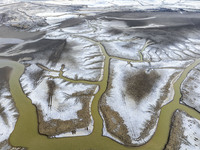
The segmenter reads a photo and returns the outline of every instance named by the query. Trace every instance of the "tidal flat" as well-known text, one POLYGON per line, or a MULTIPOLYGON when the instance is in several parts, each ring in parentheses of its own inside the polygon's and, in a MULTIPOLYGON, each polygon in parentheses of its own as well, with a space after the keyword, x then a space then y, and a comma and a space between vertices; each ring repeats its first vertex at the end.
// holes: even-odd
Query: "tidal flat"
POLYGON ((0 108, 0 149, 5 150, 17 149, 44 150, 64 149, 83 150, 93 149, 98 150, 123 150, 134 149, 143 150, 150 149, 154 150, 169 149, 198 149, 200 145, 199 122, 200 118, 199 109, 199 82, 198 78, 200 58, 200 21, 199 12, 192 9, 179 9, 179 5, 174 9, 160 9, 156 8, 135 10, 129 6, 104 6, 106 10, 99 6, 93 7, 89 5, 70 5, 58 3, 36 1, 34 2, 19 2, 7 4, 0 4, 0 108))

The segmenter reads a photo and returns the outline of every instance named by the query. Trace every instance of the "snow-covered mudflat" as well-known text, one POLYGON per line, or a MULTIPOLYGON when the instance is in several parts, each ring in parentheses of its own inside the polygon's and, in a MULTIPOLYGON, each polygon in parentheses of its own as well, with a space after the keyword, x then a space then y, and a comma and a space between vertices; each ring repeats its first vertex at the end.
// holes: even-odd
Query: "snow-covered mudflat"
POLYGON ((114 58, 111 62, 110 71, 111 73, 109 77, 108 88, 101 100, 100 107, 105 122, 104 125, 104 135, 110 137, 114 139, 116 138, 122 143, 126 145, 140 145, 146 143, 153 135, 156 129, 157 124, 159 117, 160 111, 162 106, 168 103, 172 100, 174 95, 173 83, 178 79, 183 70, 177 68, 184 68, 189 65, 192 61, 173 62, 163 63, 158 62, 140 63, 132 63, 128 64, 124 61, 114 60, 114 58), (176 67, 177 69, 173 68, 176 67))
MULTIPOLYGON (((20 79, 22 87, 25 93, 31 99, 33 104, 37 107, 39 119, 39 132, 46 135, 59 137, 66 136, 74 136, 87 135, 91 133, 93 128, 93 119, 91 115, 91 104, 93 99, 95 95, 98 91, 98 85, 93 84, 92 82, 86 83, 82 83, 78 81, 78 77, 74 80, 59 76, 65 69, 61 67, 63 63, 69 65, 71 65, 66 62, 60 63, 56 63, 57 66, 59 66, 58 71, 56 67, 48 67, 52 69, 47 69, 48 64, 52 64, 47 62, 49 61, 45 58, 45 53, 41 52, 31 56, 33 60, 23 61, 27 66, 24 73, 20 79), (45 59, 41 60, 37 56, 44 58, 45 59), (43 56, 39 55, 43 53, 43 56)), ((62 55, 63 58, 66 55, 62 55)))
POLYGON ((193 108, 199 112, 200 112, 200 103, 199 99, 200 95, 200 81, 199 77, 200 75, 200 65, 198 65, 189 72, 186 78, 183 82, 181 86, 181 92, 182 96, 180 100, 180 102, 188 106, 193 108))
MULTIPOLYGON (((46 135, 59 137, 66 136, 74 136, 87 135, 91 133, 93 128, 93 120, 91 114, 91 104, 94 97, 93 95, 98 91, 94 91, 99 87, 95 85, 90 85, 78 83, 72 83, 65 81, 61 79, 50 79, 46 77, 41 81, 35 89, 30 89, 32 92, 28 96, 32 101, 33 105, 34 103, 38 109, 39 121, 39 132, 46 135), (72 133, 72 135, 68 134, 62 134, 67 132, 72 133)), ((23 84, 25 82, 22 82, 22 86, 23 84)))
POLYGON ((0 106, 0 149, 3 148, 3 149, 10 148, 8 141, 10 135, 14 129, 17 120, 18 114, 17 110, 15 107, 14 101, 11 96, 11 94, 9 90, 9 82, 10 74, 12 69, 8 67, 3 67, 5 68, 0 68, 0 106))
POLYGON ((200 136, 200 121, 190 116, 185 112, 177 109, 173 116, 171 124, 171 129, 169 139, 167 145, 165 146, 165 150, 177 149, 178 150, 199 150, 200 144, 200 140, 199 142, 200 136))

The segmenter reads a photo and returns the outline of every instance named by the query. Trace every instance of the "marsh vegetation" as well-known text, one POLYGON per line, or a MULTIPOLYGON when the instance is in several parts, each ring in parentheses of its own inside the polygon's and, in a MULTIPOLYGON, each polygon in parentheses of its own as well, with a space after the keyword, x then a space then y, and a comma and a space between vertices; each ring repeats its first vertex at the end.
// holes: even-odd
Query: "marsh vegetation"
POLYGON ((133 101, 134 99, 136 103, 140 103, 141 100, 151 92, 153 88, 156 84, 155 83, 159 80, 160 76, 155 70, 148 72, 145 70, 141 70, 135 74, 128 76, 128 74, 125 80, 126 86, 126 91, 128 95, 132 97, 133 101))

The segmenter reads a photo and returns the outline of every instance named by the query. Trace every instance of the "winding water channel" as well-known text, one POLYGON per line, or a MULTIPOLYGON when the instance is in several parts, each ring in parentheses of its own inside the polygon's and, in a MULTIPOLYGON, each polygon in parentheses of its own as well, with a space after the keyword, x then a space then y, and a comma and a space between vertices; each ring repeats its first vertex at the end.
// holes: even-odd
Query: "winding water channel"
POLYGON ((185 78, 188 72, 198 64, 200 63, 200 59, 195 60, 195 62, 185 69, 181 76, 174 84, 175 93, 174 100, 170 103, 164 106, 161 111, 160 117, 156 131, 154 135, 151 140, 142 146, 138 147, 126 147, 106 137, 102 137, 102 131, 103 125, 101 116, 99 115, 98 102, 101 96, 106 90, 109 72, 109 62, 112 57, 108 56, 104 48, 100 42, 93 41, 89 40, 99 46, 101 50, 105 57, 104 66, 104 73, 103 80, 97 83, 100 87, 98 94, 96 94, 92 104, 92 114, 94 121, 94 129, 91 135, 87 136, 79 137, 74 137, 54 139, 49 139, 45 136, 38 133, 38 126, 36 110, 35 106, 31 102, 26 96, 23 92, 19 82, 19 77, 23 74, 24 70, 24 66, 20 63, 8 60, 1 60, 0 67, 9 66, 13 68, 12 74, 9 81, 11 93, 15 101, 18 111, 20 115, 16 124, 15 129, 10 137, 9 141, 11 145, 15 146, 19 146, 26 147, 30 150, 42 149, 43 150, 67 149, 72 150, 72 149, 77 150, 122 150, 135 149, 145 150, 150 149, 155 150, 159 150, 163 149, 166 143, 168 138, 171 120, 171 116, 176 109, 180 109, 185 111, 190 115, 200 120, 200 114, 194 110, 190 108, 183 105, 179 104, 179 100, 181 96, 180 91, 180 84, 185 78))

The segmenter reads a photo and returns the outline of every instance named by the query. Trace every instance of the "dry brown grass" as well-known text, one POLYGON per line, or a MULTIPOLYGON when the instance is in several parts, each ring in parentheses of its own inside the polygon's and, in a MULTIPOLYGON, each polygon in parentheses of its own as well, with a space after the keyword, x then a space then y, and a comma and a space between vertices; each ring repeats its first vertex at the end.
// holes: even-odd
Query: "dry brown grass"
MULTIPOLYGON (((100 109, 103 115, 104 120, 105 119, 107 131, 125 143, 125 145, 137 146, 139 145, 134 145, 130 143, 130 138, 128 135, 127 127, 123 124, 123 120, 119 115, 117 112, 113 111, 110 107, 106 105, 106 101, 105 96, 102 96, 101 100, 99 104, 100 105, 100 109), (117 125, 123 126, 119 132, 114 132, 116 128, 117 125), (115 123, 113 123, 111 118, 113 118, 118 121, 115 123)), ((145 73, 144 70, 136 74, 125 78, 125 82, 127 83, 127 87, 129 90, 129 95, 132 94, 132 98, 133 98, 137 97, 139 101, 138 102, 140 101, 139 97, 140 98, 150 93, 156 81, 159 80, 160 76, 154 71, 149 73, 149 74, 145 73), (139 90, 145 90, 143 91, 139 92, 141 91, 139 90), (131 91, 134 89, 135 91, 131 91), (136 91, 140 93, 136 93, 136 91)), ((152 106, 151 111, 153 114, 151 115, 151 119, 145 122, 145 126, 139 137, 134 140, 138 141, 143 139, 147 136, 149 135, 151 129, 155 126, 156 122, 159 117, 158 111, 160 111, 163 102, 167 97, 169 92, 170 86, 170 82, 176 77, 178 73, 174 73, 170 78, 168 82, 161 90, 161 92, 160 97, 155 106, 152 106)), ((112 87, 113 73, 112 71, 110 77, 109 75, 109 80, 107 89, 106 93, 109 97, 109 92, 112 87)))
POLYGON ((182 125, 181 127, 182 123, 182 117, 180 113, 175 112, 173 115, 171 122, 170 136, 169 136, 167 144, 165 146, 164 150, 176 150, 180 149, 181 141, 180 139, 186 139, 186 138, 183 133, 184 133, 183 130, 184 132, 182 125))
POLYGON ((108 106, 104 104, 102 104, 103 102, 102 100, 100 107, 101 113, 102 111, 103 117, 104 119, 106 124, 106 128, 109 133, 116 138, 117 138, 125 144, 123 145, 130 146, 132 145, 130 136, 128 134, 128 130, 124 123, 123 119, 120 117, 119 113, 113 110, 108 106))
MULTIPOLYGON (((12 69, 13 68, 7 67, 3 67, 5 68, 0 68, 0 97, 2 93, 2 89, 9 89, 9 85, 8 82, 9 84, 9 79, 12 69)), ((5 124, 8 125, 8 121, 7 116, 5 112, 5 108, 0 104, 0 115, 2 118, 5 124)))
POLYGON ((137 73, 138 74, 128 76, 125 80, 126 86, 126 93, 130 96, 138 103, 146 96, 150 93, 153 87, 157 80, 159 80, 160 76, 159 75, 156 71, 152 71, 148 73, 145 72, 145 70, 142 70, 137 73))
POLYGON ((82 94, 82 96, 77 97, 79 101, 83 104, 83 108, 77 112, 78 118, 80 119, 67 120, 65 121, 57 119, 53 119, 49 121, 45 122, 43 119, 43 116, 41 110, 37 109, 39 127, 39 132, 48 136, 52 136, 57 135, 63 133, 69 132, 76 133, 76 130, 82 128, 86 128, 86 130, 88 126, 91 121, 90 114, 89 109, 90 111, 89 105, 92 93, 90 93, 87 95, 82 94))
POLYGON ((160 111, 164 100, 167 98, 168 94, 170 91, 169 92, 170 87, 170 83, 174 78, 175 77, 176 77, 178 73, 174 73, 170 78, 167 84, 162 88, 160 93, 162 93, 159 99, 156 104, 156 105, 151 107, 151 112, 153 112, 152 116, 151 114, 151 119, 147 121, 143 124, 145 124, 144 130, 141 133, 139 139, 143 139, 147 136, 149 135, 151 129, 155 126, 156 122, 159 117, 158 111, 160 111))
POLYGON ((3 140, 5 141, 0 142, 0 150, 3 146, 8 145, 8 141, 7 140, 3 140))
MULTIPOLYGON (((1 78, 0 83, 7 81, 5 82, 7 82, 7 86, 9 81, 9 80, 12 69, 13 68, 7 67, 2 67, 4 68, 0 68, 0 80, 1 78)), ((0 84, 0 86, 1 86, 1 85, 0 84)))
MULTIPOLYGON (((103 95, 100 100, 99 103, 99 108, 102 113, 104 119, 106 124, 106 128, 107 130, 110 134, 124 143, 124 145, 129 146, 133 146, 131 142, 131 139, 129 135, 128 134, 128 130, 123 120, 117 112, 113 110, 106 104, 106 100, 105 95, 103 95), (115 120, 114 122, 112 121, 115 120), (118 126, 119 125, 121 126, 118 126)), ((109 76, 108 84, 107 86, 106 93, 109 97, 109 90, 113 88, 112 84, 113 76, 113 72, 112 70, 109 76)))
POLYGON ((2 118, 5 124, 8 125, 8 119, 6 113, 4 112, 5 108, 6 107, 3 107, 0 103, 0 115, 2 118))
POLYGON ((58 46, 54 52, 53 52, 49 58, 49 62, 52 62, 52 66, 55 66, 60 59, 62 53, 65 48, 66 44, 66 41, 65 41, 59 45, 58 46))
POLYGON ((32 80, 34 80, 33 85, 34 83, 35 88, 37 85, 39 80, 41 79, 44 72, 44 70, 38 70, 40 71, 36 71, 30 74, 29 75, 32 80))
POLYGON ((0 142, 0 148, 1 150, 5 150, 5 149, 1 149, 4 147, 5 148, 6 147, 6 150, 23 150, 27 150, 27 148, 19 147, 14 147, 10 146, 8 140, 3 140, 5 141, 0 142))
POLYGON ((28 148, 20 147, 13 147, 9 150, 28 150, 28 148))
POLYGON ((47 102, 48 100, 48 105, 51 109, 52 103, 52 97, 53 97, 56 86, 55 82, 52 80, 47 80, 48 90, 48 95, 47 102))

